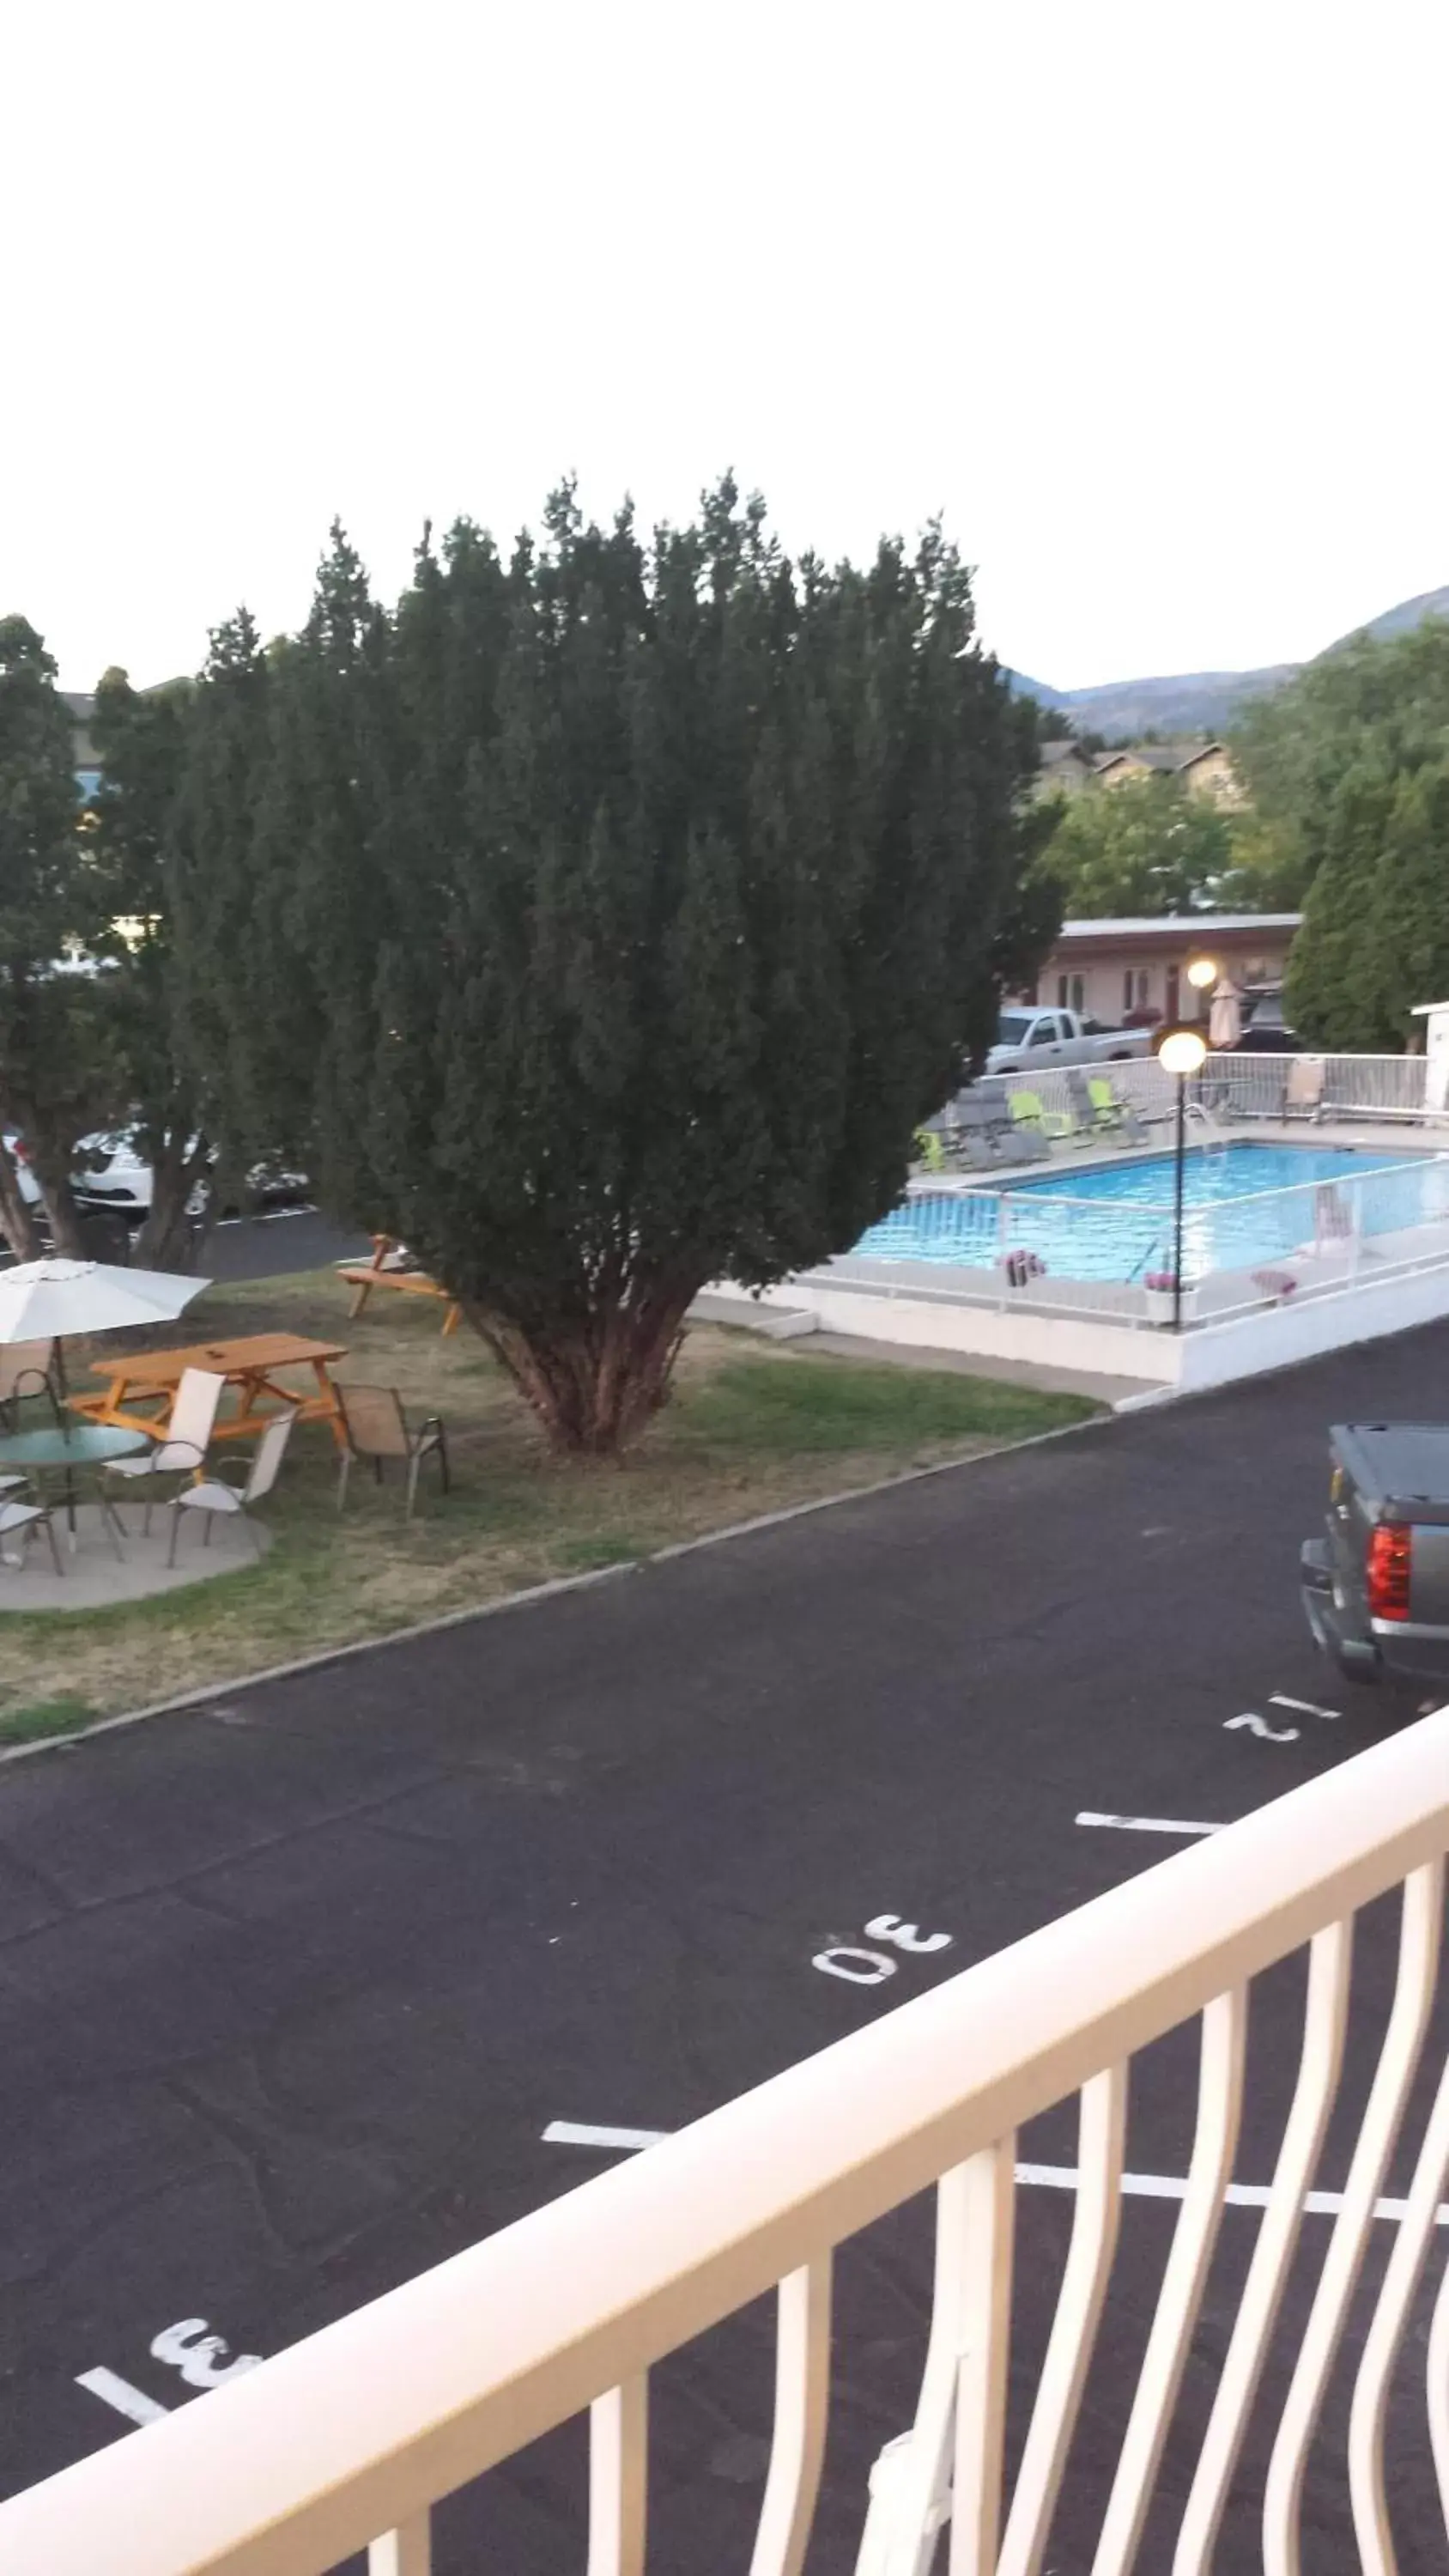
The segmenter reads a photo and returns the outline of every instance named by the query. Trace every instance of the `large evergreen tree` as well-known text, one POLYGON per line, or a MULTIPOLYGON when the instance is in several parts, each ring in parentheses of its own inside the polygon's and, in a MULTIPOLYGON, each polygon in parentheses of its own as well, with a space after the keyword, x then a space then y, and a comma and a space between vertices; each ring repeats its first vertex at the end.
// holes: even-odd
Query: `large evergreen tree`
POLYGON ((607 529, 583 523, 570 489, 554 496, 541 542, 522 537, 506 565, 470 525, 423 549, 395 616, 378 610, 337 531, 307 628, 269 661, 266 755, 230 850, 207 853, 214 882, 186 905, 192 984, 204 984, 231 1111, 258 1145, 305 1138, 327 1203, 414 1245, 512 1372, 560 1446, 610 1452, 636 1434, 664 1395, 688 1304, 711 1277, 762 1285, 841 1250, 900 1195, 914 1127, 951 1089, 964 1051, 990 1033, 996 962, 1034 917, 1020 896, 1033 733, 975 640, 968 574, 936 528, 912 555, 887 542, 867 569, 790 561, 726 480, 691 525, 643 543, 627 509, 607 529))
POLYGON ((1304 922, 1291 956, 1285 998, 1295 1023, 1311 1042, 1328 1048, 1399 1051, 1410 1039, 1414 1003, 1436 999, 1449 961, 1449 853, 1443 784, 1449 753, 1449 622, 1433 621, 1387 642, 1365 637, 1326 657, 1245 722, 1241 749, 1265 833, 1296 866, 1305 889, 1304 922))

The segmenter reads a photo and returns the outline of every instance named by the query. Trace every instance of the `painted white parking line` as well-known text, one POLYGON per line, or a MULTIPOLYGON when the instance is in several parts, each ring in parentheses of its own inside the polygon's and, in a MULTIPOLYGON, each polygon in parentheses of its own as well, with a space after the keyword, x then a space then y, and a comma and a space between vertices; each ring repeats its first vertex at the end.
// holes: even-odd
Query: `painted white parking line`
POLYGON ((1188 1836, 1208 1835, 1224 1829, 1223 1824, 1081 1811, 1074 1818, 1078 1826, 1104 1828, 1188 1836))
POLYGON ((1276 1692, 1269 1695, 1269 1705, 1281 1707, 1302 1714, 1310 1714, 1326 1720, 1338 1720, 1343 1712, 1276 1692))
MULTIPOLYGON (((1123 2194, 1177 2201, 1184 2199, 1188 2187, 1187 2178, 1123 2172, 1120 2188, 1123 2194)), ((1019 2184, 1072 2190, 1079 2184, 1077 2168, 1018 2163, 1015 2176, 1019 2184)), ((1224 2205, 1261 2209, 1268 2205, 1271 2195, 1269 2186, 1233 2183, 1224 2190, 1224 2205)), ((1345 2205, 1343 2193, 1311 2190, 1304 2195, 1302 2206, 1305 2214, 1337 2216, 1345 2205)), ((1374 2216, 1381 2220, 1402 2221, 1408 2209, 1408 2201, 1401 2198, 1380 2198, 1374 2206, 1374 2216)), ((1440 2206, 1436 2224, 1449 2226, 1449 2205, 1440 2206)))
POLYGON ((163 2419, 169 2410, 113 2372, 103 2367, 97 2367, 77 2375, 77 2384, 85 2388, 135 2424, 144 2426, 163 2419))
POLYGON ((639 2151, 658 2143, 672 2133, 666 2131, 581 2124, 556 2120, 541 2133, 545 2142, 639 2151))
MULTIPOLYGON (((541 2136, 545 2142, 615 2147, 638 2152, 674 2134, 668 2131, 604 2128, 559 2121, 550 2123, 541 2136)), ((1119 2186, 1123 2195, 1178 2201, 1185 2199, 1188 2178, 1124 2172, 1119 2186)), ((1076 2190, 1079 2180, 1078 2168, 1023 2162, 1014 2167, 1018 2186, 1076 2190)), ((1269 2205, 1270 2186, 1232 2183, 1224 2191, 1225 2206, 1262 2209, 1269 2205)), ((1344 2205, 1343 2193, 1309 2190, 1302 2202, 1304 2214, 1338 2216, 1344 2205)), ((1378 2220, 1402 2221, 1409 2206, 1405 2198, 1383 2198, 1375 2202, 1374 2215, 1378 2220)), ((1437 2212, 1437 2225, 1449 2226, 1448 2203, 1437 2212)))

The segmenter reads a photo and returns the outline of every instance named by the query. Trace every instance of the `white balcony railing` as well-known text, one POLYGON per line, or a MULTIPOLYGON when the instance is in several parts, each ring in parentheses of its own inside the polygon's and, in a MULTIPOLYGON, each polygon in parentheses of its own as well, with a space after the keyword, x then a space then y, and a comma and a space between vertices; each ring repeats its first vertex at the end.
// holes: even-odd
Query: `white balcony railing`
POLYGON ((1341 2071, 1356 1911, 1401 1885, 1396 1977, 1369 2092, 1275 2418, 1256 2566, 1297 2576, 1306 2480, 1321 2542, 1344 2484, 1362 2568, 1393 2576, 1383 2463, 1386 2402, 1415 2368, 1441 2497, 1449 2503, 1449 2288, 1440 2288, 1427 2338, 1410 2324, 1449 2164, 1449 2071, 1402 2149, 1414 2166, 1365 2333, 1355 2318, 1346 2460, 1328 2458, 1319 2418, 1428 2028, 1441 1946, 1443 1857, 1449 1840, 1449 1710, 1173 1857, 156 2425, 122 2440, 0 2508, 0 2568, 16 2576, 315 2576, 370 2544, 370 2576, 430 2576, 432 2503, 591 2406, 588 2576, 639 2576, 647 2528, 647 2376, 651 2365, 778 2284, 774 2437, 750 2576, 798 2576, 814 2516, 830 2397, 832 2255, 844 2240, 931 2184, 938 2192, 934 2305, 913 2431, 878 2463, 858 2564, 872 2576, 922 2576, 949 2530, 950 2576, 1031 2576, 1043 2566, 1114 2260, 1130 2060, 1164 2033, 1200 2016, 1197 2132, 1107 2503, 1095 2532, 1070 2532, 1070 2564, 1117 2576, 1135 2564, 1235 2164, 1252 1977, 1307 1943, 1306 2005, 1295 2085, 1254 2247, 1225 2339, 1211 2410, 1178 2520, 1171 2576, 1206 2572, 1246 2434, 1264 2435, 1259 2395, 1341 2071), (1069 2250, 1009 2507, 1003 2515, 1003 2430, 1011 2340, 1015 2131, 1074 2092, 1079 2098, 1078 2188, 1069 2250))

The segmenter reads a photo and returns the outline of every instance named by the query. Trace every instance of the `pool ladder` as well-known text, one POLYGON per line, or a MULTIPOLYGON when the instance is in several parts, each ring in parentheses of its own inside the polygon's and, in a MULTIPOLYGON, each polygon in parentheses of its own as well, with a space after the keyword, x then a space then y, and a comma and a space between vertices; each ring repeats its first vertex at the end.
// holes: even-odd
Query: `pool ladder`
POLYGON ((1214 1114, 1195 1099, 1186 1103, 1186 1118, 1189 1124, 1200 1137, 1205 1149, 1216 1149, 1218 1153, 1224 1153, 1230 1140, 1223 1127, 1214 1114))

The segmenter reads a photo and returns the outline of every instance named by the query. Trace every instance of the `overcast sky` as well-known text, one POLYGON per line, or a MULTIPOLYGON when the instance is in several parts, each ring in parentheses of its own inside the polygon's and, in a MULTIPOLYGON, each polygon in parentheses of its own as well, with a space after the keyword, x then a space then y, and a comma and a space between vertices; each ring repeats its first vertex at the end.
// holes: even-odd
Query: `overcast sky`
POLYGON ((0 158, 6 205, 0 325, 0 601, 41 627, 75 688, 120 661, 140 684, 199 665, 209 629, 244 598, 268 633, 299 621, 330 518, 340 513, 387 598, 401 586, 421 523, 467 512, 508 537, 569 467, 600 513, 630 489, 645 519, 682 515, 725 464, 766 494, 786 545, 853 554, 939 510, 975 565, 983 634, 1004 659, 1057 686, 1302 657, 1402 597, 1447 582, 1444 134, 1449 12, 1430 1, 908 0, 614 0, 395 0, 108 0, 0 6, 0 158))

